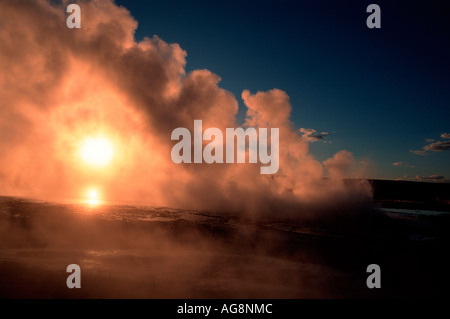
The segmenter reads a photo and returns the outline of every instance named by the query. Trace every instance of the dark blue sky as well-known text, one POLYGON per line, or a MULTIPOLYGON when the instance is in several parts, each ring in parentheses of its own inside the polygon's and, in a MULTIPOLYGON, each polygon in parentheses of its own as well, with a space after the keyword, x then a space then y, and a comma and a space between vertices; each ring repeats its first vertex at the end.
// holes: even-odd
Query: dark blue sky
POLYGON ((211 70, 222 78, 220 86, 234 93, 242 108, 241 93, 245 88, 253 92, 278 88, 284 90, 290 96, 293 109, 292 120, 297 128, 311 128, 321 132, 329 132, 328 143, 317 142, 311 143, 311 152, 320 160, 324 160, 343 148, 351 151, 357 160, 369 162, 368 177, 388 178, 440 175, 450 178, 450 151, 427 151, 425 156, 414 154, 410 150, 420 150, 431 143, 428 139, 445 142, 441 135, 450 131, 450 8, 444 1, 221 1, 130 1, 115 1, 127 8, 139 23, 136 35, 137 40, 156 34, 166 42, 179 44, 187 53, 187 71, 202 68, 211 70), (381 6, 381 29, 369 29, 366 25, 366 8, 371 2, 381 6), (404 162, 395 167, 393 162, 404 162))

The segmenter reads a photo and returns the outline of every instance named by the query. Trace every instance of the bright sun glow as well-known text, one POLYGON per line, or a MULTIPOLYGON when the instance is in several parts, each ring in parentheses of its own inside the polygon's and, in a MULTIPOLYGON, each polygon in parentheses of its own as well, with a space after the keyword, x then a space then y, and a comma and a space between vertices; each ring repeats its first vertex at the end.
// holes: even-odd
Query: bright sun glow
POLYGON ((98 205, 100 203, 99 198, 99 197, 98 193, 96 189, 89 189, 87 193, 87 203, 90 205, 98 205))
POLYGON ((113 148, 111 143, 107 139, 100 137, 96 138, 89 138, 84 141, 81 146, 80 153, 82 158, 87 164, 95 166, 104 166, 110 162, 113 154, 113 148))

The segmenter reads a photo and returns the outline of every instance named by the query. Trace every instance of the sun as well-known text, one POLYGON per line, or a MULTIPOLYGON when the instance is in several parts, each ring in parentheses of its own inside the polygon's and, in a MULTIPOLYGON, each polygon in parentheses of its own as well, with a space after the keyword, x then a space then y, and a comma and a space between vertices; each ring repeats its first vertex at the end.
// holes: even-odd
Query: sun
POLYGON ((92 206, 98 205, 100 203, 99 198, 99 197, 98 193, 96 189, 92 188, 87 191, 87 203, 92 206))
POLYGON ((105 138, 101 137, 95 138, 88 138, 81 144, 80 153, 81 157, 85 163, 94 166, 104 166, 108 164, 111 160, 113 155, 113 147, 111 142, 105 138))

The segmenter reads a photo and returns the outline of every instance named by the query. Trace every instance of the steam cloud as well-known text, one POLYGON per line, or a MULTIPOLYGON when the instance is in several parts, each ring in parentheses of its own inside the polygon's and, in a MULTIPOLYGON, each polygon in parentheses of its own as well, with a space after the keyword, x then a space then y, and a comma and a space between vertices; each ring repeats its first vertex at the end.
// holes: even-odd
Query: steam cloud
POLYGON ((0 194, 55 199, 79 198, 90 185, 100 188, 104 198, 176 207, 243 212, 255 215, 282 214, 297 216, 304 212, 317 213, 323 211, 343 210, 366 203, 371 196, 371 189, 366 182, 346 184, 342 181, 354 161, 351 153, 343 150, 321 164, 308 153, 308 142, 303 139, 290 121, 291 107, 287 93, 277 89, 253 94, 244 89, 242 98, 247 110, 244 126, 275 128, 280 128, 280 168, 277 174, 269 176, 259 174, 260 164, 174 164, 169 154, 175 142, 170 139, 171 131, 179 126, 193 130, 194 119, 203 120, 203 128, 214 127, 222 129, 241 126, 236 119, 238 104, 233 94, 219 87, 220 77, 205 69, 185 73, 186 53, 178 44, 169 44, 156 36, 136 42, 134 38, 137 23, 126 9, 106 0, 84 1, 80 3, 82 14, 82 29, 70 29, 66 27, 65 5, 46 1, 1 1, 0 6, 0 153, 0 194), (83 138, 98 134, 108 136, 115 145, 115 156, 109 168, 95 170, 82 164, 77 153, 83 138))

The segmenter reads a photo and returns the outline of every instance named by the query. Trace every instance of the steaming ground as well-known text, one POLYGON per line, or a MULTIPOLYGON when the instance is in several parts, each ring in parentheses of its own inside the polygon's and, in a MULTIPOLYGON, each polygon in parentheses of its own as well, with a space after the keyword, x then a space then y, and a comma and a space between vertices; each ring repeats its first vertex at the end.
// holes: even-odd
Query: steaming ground
POLYGON ((448 229, 449 223, 448 215, 433 215, 423 217, 389 214, 391 218, 375 210, 361 211, 359 215, 344 219, 296 222, 271 218, 264 220, 244 219, 231 214, 161 208, 108 205, 98 207, 76 204, 55 204, 8 197, 0 197, 0 297, 5 298, 324 298, 432 297, 443 296, 446 263, 444 253, 449 241, 448 229), (380 264, 382 271, 382 289, 372 291, 366 287, 366 266, 372 263, 380 264), (66 284, 66 266, 74 263, 81 266, 81 289, 67 289, 66 284))

